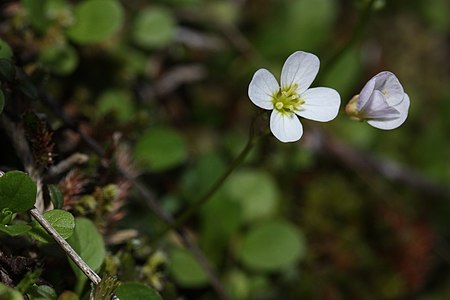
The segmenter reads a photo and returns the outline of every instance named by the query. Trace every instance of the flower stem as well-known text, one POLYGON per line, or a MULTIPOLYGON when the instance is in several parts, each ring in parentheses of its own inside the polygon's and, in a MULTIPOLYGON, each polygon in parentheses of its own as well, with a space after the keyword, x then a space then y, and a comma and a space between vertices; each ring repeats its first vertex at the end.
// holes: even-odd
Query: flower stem
POLYGON ((249 134, 247 143, 239 154, 233 161, 228 168, 216 182, 212 185, 208 191, 177 218, 175 219, 174 223, 170 225, 170 227, 165 230, 164 233, 168 230, 177 228, 182 225, 194 214, 205 204, 209 201, 212 197, 222 186, 226 180, 237 167, 242 163, 261 136, 255 134, 255 124, 257 119, 260 115, 259 114, 254 117, 250 126, 249 134))

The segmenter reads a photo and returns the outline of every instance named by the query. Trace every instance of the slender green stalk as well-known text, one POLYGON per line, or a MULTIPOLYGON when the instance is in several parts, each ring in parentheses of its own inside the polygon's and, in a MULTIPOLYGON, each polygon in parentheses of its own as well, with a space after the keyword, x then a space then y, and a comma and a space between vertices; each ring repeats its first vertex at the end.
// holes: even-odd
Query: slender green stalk
POLYGON ((255 124, 257 119, 260 115, 259 114, 253 118, 250 128, 248 140, 245 146, 239 154, 233 161, 228 168, 222 175, 210 188, 207 192, 178 217, 171 226, 164 231, 165 234, 168 230, 177 228, 183 224, 205 204, 209 201, 212 197, 222 186, 227 179, 232 173, 244 160, 262 135, 255 135, 255 124))

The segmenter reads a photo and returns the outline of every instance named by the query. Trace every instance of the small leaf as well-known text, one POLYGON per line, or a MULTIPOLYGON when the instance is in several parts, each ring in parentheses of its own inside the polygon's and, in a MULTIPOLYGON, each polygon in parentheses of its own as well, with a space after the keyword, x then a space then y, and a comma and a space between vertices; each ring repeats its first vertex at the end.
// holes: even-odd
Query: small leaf
MULTIPOLYGON (((72 235, 74 231, 75 223, 74 218, 72 214, 66 211, 58 209, 55 209, 50 211, 45 212, 43 216, 50 224, 64 239, 68 239, 72 235)), ((42 242, 52 242, 53 240, 41 225, 35 221, 31 224, 33 224, 33 229, 28 233, 36 239, 42 242)))
POLYGON ((8 208, 3 208, 0 212, 0 224, 2 224, 6 225, 10 224, 14 217, 14 213, 8 208))
MULTIPOLYGON (((75 221, 75 229, 73 235, 67 241, 80 256, 94 271, 99 269, 105 257, 106 253, 105 246, 102 237, 93 222, 88 219, 82 218, 77 218, 75 221)), ((78 286, 82 288, 87 279, 83 272, 71 261, 69 261, 79 281, 78 286)))
POLYGON ((181 249, 173 249, 170 254, 170 269, 175 281, 181 286, 186 287, 200 287, 206 285, 208 281, 208 278, 206 274, 199 264, 191 254, 185 250, 181 249))
POLYGON ((161 296, 153 289, 150 287, 138 282, 125 282, 120 285, 117 289, 115 293, 117 297, 121 300, 139 300, 143 299, 150 300, 162 300, 161 296))
POLYGON ((111 89, 103 93, 98 100, 97 107, 97 111, 100 115, 104 115, 112 112, 119 122, 125 122, 130 119, 133 115, 134 111, 133 104, 131 100, 132 95, 128 90, 116 89, 111 89))
POLYGON ((187 157, 187 151, 185 142, 182 136, 172 129, 168 128, 155 128, 143 134, 138 141, 134 152, 137 160, 143 163, 152 171, 161 171, 169 169, 185 161, 187 157))
POLYGON ((31 209, 34 205, 36 199, 36 195, 37 189, 36 185, 30 177, 26 174, 22 172, 18 171, 11 171, 0 177, 0 209, 9 208, 13 212, 22 212, 31 209))
POLYGON ((85 44, 98 42, 114 34, 120 27, 123 21, 123 9, 120 3, 114 0, 88 0, 80 3, 75 9, 75 24, 68 29, 67 33, 70 38, 76 42, 85 44))
POLYGON ((243 212, 243 217, 248 221, 259 219, 273 215, 276 211, 278 207, 279 197, 279 193, 278 188, 273 178, 266 172, 255 170, 242 170, 233 175, 224 187, 227 194, 231 200, 235 201, 241 205, 243 212))
POLYGON ((135 19, 132 29, 132 40, 138 45, 144 48, 154 48, 166 46, 170 42, 174 35, 175 31, 175 22, 171 14, 166 9, 155 7, 151 7, 140 12, 135 19))
POLYGON ((0 231, 5 233, 11 236, 15 236, 27 233, 28 232, 32 229, 32 227, 28 225, 24 224, 14 224, 10 225, 0 224, 0 231))
POLYGON ((31 299, 48 299, 55 300, 57 299, 57 295, 55 290, 51 287, 47 285, 40 285, 34 284, 26 290, 25 294, 31 299))
POLYGON ((240 260, 249 268, 260 271, 279 271, 295 264, 305 253, 305 247, 303 238, 294 226, 288 223, 281 221, 272 221, 258 225, 251 230, 244 238, 240 252, 240 260))
POLYGON ((62 208, 64 203, 64 199, 63 195, 61 191, 57 185, 48 185, 49 195, 50 193, 50 198, 52 202, 55 209, 60 209, 62 208))

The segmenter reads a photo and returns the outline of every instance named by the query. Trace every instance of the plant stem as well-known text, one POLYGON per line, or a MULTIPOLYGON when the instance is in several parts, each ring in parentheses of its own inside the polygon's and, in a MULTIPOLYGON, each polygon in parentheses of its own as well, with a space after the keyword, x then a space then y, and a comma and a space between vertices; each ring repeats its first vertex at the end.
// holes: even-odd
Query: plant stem
POLYGON ((100 283, 101 279, 83 260, 52 226, 44 217, 37 208, 33 208, 29 211, 36 220, 58 244, 63 250, 82 271, 96 286, 100 283))
POLYGON ((233 161, 228 168, 216 182, 212 185, 208 191, 175 220, 174 224, 170 226, 170 230, 171 229, 177 228, 183 224, 195 213, 205 204, 209 201, 212 197, 220 188, 233 171, 242 163, 258 140, 259 136, 255 136, 255 123, 259 115, 258 115, 253 118, 250 128, 248 139, 247 143, 239 154, 233 161))

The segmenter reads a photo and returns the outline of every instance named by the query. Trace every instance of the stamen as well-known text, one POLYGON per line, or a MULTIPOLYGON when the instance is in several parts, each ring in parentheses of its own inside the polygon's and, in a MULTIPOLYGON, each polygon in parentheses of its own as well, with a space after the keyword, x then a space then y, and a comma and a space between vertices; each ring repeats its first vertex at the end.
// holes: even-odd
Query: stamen
POLYGON ((274 104, 274 108, 281 113, 285 113, 290 114, 297 110, 301 109, 301 106, 304 102, 296 91, 298 86, 297 84, 293 84, 293 85, 282 87, 277 92, 273 94, 272 99, 272 103, 274 104))

